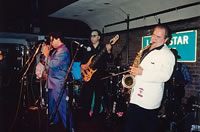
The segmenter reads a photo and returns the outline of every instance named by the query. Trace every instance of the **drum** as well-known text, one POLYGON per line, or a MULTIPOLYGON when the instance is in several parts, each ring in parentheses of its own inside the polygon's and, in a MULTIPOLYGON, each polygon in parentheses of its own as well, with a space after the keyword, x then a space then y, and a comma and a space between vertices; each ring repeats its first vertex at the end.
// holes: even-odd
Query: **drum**
POLYGON ((81 99, 80 97, 82 86, 83 81, 82 83, 82 81, 74 80, 73 83, 73 100, 72 104, 76 110, 76 108, 79 108, 81 99))

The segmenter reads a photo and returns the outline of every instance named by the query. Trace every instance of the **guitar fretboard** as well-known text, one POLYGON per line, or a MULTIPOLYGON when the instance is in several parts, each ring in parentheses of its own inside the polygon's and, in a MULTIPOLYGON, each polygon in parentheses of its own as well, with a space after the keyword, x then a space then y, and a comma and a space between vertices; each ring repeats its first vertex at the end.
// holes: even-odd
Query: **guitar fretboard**
POLYGON ((106 51, 106 47, 104 47, 97 56, 94 57, 90 65, 88 66, 91 68, 93 68, 101 57, 106 51))

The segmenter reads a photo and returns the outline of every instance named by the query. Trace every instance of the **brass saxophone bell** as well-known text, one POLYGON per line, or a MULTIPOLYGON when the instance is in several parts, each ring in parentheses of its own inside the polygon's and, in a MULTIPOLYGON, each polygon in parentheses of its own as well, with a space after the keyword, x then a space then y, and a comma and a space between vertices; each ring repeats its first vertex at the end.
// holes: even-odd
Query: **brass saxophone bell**
POLYGON ((123 87, 130 89, 135 85, 135 77, 133 75, 129 74, 125 75, 123 75, 122 82, 123 87))

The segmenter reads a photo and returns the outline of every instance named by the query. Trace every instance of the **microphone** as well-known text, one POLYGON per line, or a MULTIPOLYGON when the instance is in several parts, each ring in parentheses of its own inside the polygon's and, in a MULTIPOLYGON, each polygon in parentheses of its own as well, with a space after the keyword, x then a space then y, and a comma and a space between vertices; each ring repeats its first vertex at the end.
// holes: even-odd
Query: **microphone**
POLYGON ((73 41, 73 42, 82 48, 86 49, 88 52, 91 51, 91 47, 88 47, 83 44, 80 43, 76 41, 73 41))

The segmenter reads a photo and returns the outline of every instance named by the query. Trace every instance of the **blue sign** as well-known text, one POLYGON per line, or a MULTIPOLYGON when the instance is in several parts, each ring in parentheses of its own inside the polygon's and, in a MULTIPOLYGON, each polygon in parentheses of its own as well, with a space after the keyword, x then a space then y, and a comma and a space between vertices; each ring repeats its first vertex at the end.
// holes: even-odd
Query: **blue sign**
MULTIPOLYGON (((177 32, 172 34, 172 38, 170 44, 168 46, 169 48, 173 48, 177 50, 178 51, 178 55, 182 57, 179 60, 178 58, 178 62, 196 62, 197 40, 197 30, 189 30, 191 31, 177 32)), ((151 36, 145 36, 143 37, 142 38, 142 47, 144 47, 150 43, 151 41, 151 36)))

